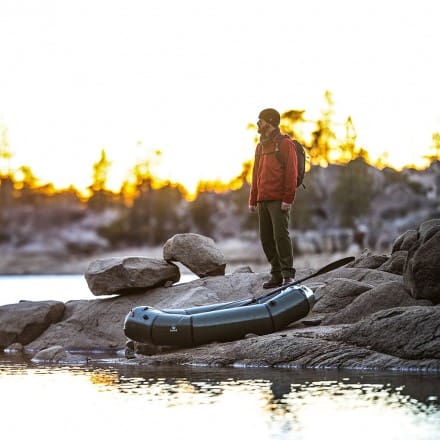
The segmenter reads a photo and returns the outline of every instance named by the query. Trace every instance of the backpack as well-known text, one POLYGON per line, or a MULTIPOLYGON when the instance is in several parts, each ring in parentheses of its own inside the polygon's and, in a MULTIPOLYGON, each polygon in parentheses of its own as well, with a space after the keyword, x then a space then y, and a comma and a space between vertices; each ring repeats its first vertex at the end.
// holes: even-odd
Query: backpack
POLYGON ((279 147, 281 142, 284 138, 289 138, 293 143, 295 147, 297 156, 297 187, 303 186, 305 189, 305 186, 303 182, 304 178, 305 170, 306 154, 304 146, 300 143, 294 139, 292 139, 287 135, 282 135, 278 137, 278 138, 275 144, 275 155, 283 167, 284 163, 279 147))

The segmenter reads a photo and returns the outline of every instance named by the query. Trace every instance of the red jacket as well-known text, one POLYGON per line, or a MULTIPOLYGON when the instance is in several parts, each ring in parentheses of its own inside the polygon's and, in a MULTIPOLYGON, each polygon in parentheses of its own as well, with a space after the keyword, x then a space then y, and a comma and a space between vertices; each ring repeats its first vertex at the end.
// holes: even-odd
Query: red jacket
POLYGON ((284 136, 280 143, 279 149, 283 164, 275 155, 277 135, 271 140, 264 145, 260 142, 256 148, 255 159, 252 176, 252 182, 249 199, 249 206, 256 206, 257 202, 278 200, 290 204, 294 201, 296 192, 297 172, 297 158, 295 146, 290 138, 284 136))

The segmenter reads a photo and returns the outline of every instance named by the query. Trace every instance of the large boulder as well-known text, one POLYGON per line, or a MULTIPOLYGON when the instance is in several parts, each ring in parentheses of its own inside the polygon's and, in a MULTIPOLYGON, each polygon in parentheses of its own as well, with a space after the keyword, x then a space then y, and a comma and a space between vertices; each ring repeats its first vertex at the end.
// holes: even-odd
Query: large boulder
POLYGON ((332 313, 340 311, 350 304, 356 297, 373 288, 371 284, 345 278, 333 278, 326 284, 318 288, 315 293, 317 300, 317 302, 313 309, 313 312, 322 313, 332 313))
POLYGON ((380 266, 377 268, 380 270, 400 275, 402 275, 406 263, 408 252, 407 250, 398 250, 393 252, 389 258, 380 266))
POLYGON ((37 338, 52 324, 58 322, 62 317, 64 312, 65 306, 63 302, 55 301, 22 301, 16 304, 0 306, 0 349, 3 349, 15 343, 19 343, 25 345, 37 338))
POLYGON ((409 251, 404 272, 404 282, 414 298, 421 299, 427 299, 436 304, 440 304, 440 219, 435 219, 422 223, 418 230, 418 238, 409 251))
POLYGON ((225 275, 226 260, 224 255, 211 238, 192 233, 185 233, 183 234, 177 234, 170 238, 165 244, 163 250, 163 258, 167 261, 175 261, 181 263, 201 278, 209 276, 225 275))
POLYGON ((325 318, 322 323, 326 325, 333 324, 341 324, 357 322, 370 315, 378 311, 398 307, 407 307, 417 305, 432 305, 427 301, 418 301, 413 298, 405 288, 402 282, 391 281, 364 292, 355 299, 343 309, 325 318))
POLYGON ((179 281, 180 277, 180 272, 177 266, 160 259, 141 257, 115 257, 113 258, 101 259, 93 261, 89 266, 85 274, 85 278, 89 288, 95 296, 116 294, 123 295, 145 291, 154 287, 167 285, 179 281))
POLYGON ((364 251, 351 263, 347 266, 352 267, 375 269, 382 265, 388 260, 388 256, 375 254, 375 253, 368 249, 364 249, 364 251))
POLYGON ((409 230, 397 237, 393 243, 392 248, 392 253, 394 253, 398 251, 409 251, 413 245, 417 242, 417 235, 418 237, 417 230, 410 229, 412 230, 409 230))
POLYGON ((362 347, 367 347, 379 352, 407 359, 435 359, 440 360, 440 348, 438 330, 438 325, 440 321, 440 307, 413 306, 394 308, 378 312, 359 322, 344 328, 339 339, 347 343, 362 347))
POLYGON ((402 276, 397 274, 390 273, 375 269, 363 268, 354 268, 346 266, 318 276, 311 279, 314 283, 322 283, 327 284, 336 278, 343 278, 368 284, 374 287, 390 281, 402 281, 402 276))

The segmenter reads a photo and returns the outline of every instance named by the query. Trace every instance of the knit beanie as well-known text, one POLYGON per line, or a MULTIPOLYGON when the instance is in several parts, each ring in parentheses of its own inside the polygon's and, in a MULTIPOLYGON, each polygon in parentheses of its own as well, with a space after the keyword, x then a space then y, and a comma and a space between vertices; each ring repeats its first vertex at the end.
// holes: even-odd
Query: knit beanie
POLYGON ((270 108, 269 108, 262 110, 259 115, 259 119, 261 119, 268 123, 274 127, 278 127, 280 122, 280 115, 278 111, 274 109, 270 108))

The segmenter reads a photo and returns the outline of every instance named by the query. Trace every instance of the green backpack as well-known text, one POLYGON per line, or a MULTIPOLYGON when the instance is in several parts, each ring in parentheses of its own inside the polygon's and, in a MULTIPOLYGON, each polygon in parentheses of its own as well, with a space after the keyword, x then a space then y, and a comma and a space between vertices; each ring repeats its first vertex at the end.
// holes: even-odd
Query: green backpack
POLYGON ((303 182, 305 173, 305 169, 306 157, 305 147, 299 142, 287 135, 282 135, 277 138, 275 145, 275 154, 277 158, 283 167, 285 166, 279 147, 281 142, 285 137, 291 140, 295 147, 297 158, 297 187, 303 186, 305 189, 305 186, 303 182))

